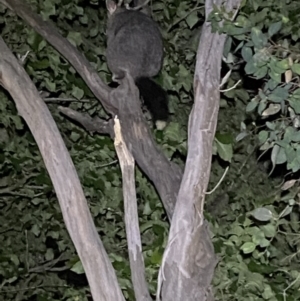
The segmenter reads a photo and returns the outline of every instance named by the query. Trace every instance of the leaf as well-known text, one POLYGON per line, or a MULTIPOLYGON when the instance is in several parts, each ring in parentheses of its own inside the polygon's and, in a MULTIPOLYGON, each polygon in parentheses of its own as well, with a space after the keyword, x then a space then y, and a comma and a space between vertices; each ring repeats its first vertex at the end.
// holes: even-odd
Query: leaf
POLYGON ((265 208, 261 207, 263 208, 256 208, 253 212, 252 210, 251 214, 256 220, 265 222, 271 220, 273 218, 273 214, 272 213, 269 209, 265 208))
POLYGON ((270 104, 268 108, 262 112, 262 116, 268 116, 273 115, 277 113, 281 110, 281 105, 279 104, 270 104))
POLYGON ((284 191, 289 189, 293 187, 297 181, 298 180, 293 179, 288 181, 287 181, 282 185, 281 190, 282 190, 284 191))
POLYGON ((267 106, 267 102, 266 101, 262 101, 259 103, 258 110, 258 114, 260 114, 261 115, 263 111, 264 111, 267 106))
POLYGON ((154 251, 151 256, 151 260, 150 258, 152 264, 155 264, 160 265, 162 260, 163 254, 162 250, 161 249, 158 249, 154 250, 154 251))
POLYGON ((286 162, 287 161, 286 152, 285 154, 285 149, 284 147, 280 147, 276 157, 276 165, 278 164, 282 164, 286 162))
POLYGON ((284 217, 288 215, 292 212, 293 208, 293 206, 286 206, 284 210, 280 213, 280 218, 284 217))
POLYGON ((45 255, 45 259, 48 261, 53 260, 54 256, 54 254, 53 249, 48 248, 45 255))
POLYGON ((231 134, 222 134, 218 132, 217 132, 215 136, 218 141, 224 144, 232 144, 234 140, 231 134))
POLYGON ((71 44, 73 44, 76 48, 76 46, 80 46, 83 42, 82 37, 80 32, 69 32, 67 36, 67 38, 71 44))
POLYGON ((179 123, 171 122, 170 122, 164 131, 164 140, 168 141, 169 143, 172 142, 176 142, 176 144, 178 144, 182 142, 183 140, 182 130, 180 125, 179 123))
POLYGON ((232 144, 224 144, 219 141, 215 138, 216 143, 217 147, 217 151, 219 156, 220 156, 222 160, 229 162, 231 162, 231 161, 233 154, 232 144))
POLYGON ((292 97, 289 101, 290 106, 293 108, 296 114, 300 114, 300 102, 299 100, 292 97))
POLYGON ((264 78, 267 74, 268 72, 268 68, 267 66, 263 66, 258 69, 257 70, 254 74, 254 76, 258 79, 264 78))
POLYGON ((264 233, 265 237, 270 238, 271 238, 275 237, 276 233, 276 228, 275 226, 271 224, 268 224, 261 227, 261 228, 264 233))
POLYGON ((280 30, 282 26, 282 22, 280 21, 272 24, 271 25, 268 30, 268 34, 270 38, 271 37, 276 34, 280 30))
POLYGON ((191 15, 190 13, 186 19, 186 21, 190 29, 192 29, 194 26, 199 20, 198 14, 197 11, 192 12, 191 15))
POLYGON ((72 271, 77 274, 83 274, 85 273, 82 265, 81 261, 78 261, 72 266, 71 271, 72 271))
POLYGON ((72 94, 75 98, 79 100, 83 98, 84 94, 84 91, 81 89, 75 86, 73 86, 72 90, 72 94))
POLYGON ((276 87, 272 93, 273 94, 268 95, 268 99, 273 102, 280 103, 285 100, 289 97, 289 91, 287 89, 280 87, 276 87))
POLYGON ((34 224, 31 229, 31 231, 35 236, 39 236, 41 232, 40 233, 40 229, 37 224, 34 224))
POLYGON ((253 44, 254 42, 255 47, 260 49, 261 48, 265 46, 267 42, 267 38, 266 37, 259 28, 255 27, 253 27, 251 31, 251 37, 253 44))
POLYGON ((264 288, 264 290, 262 294, 263 299, 266 300, 272 300, 270 299, 275 297, 275 294, 271 287, 268 285, 267 284, 264 288))
POLYGON ((277 114, 281 109, 281 105, 276 103, 271 103, 267 109, 263 111, 261 115, 264 116, 268 116, 277 114))
POLYGON ((251 112, 257 107, 258 103, 259 102, 255 99, 253 100, 252 100, 248 103, 246 108, 246 112, 251 112))
POLYGON ((291 67, 291 70, 295 73, 299 75, 300 75, 300 65, 298 62, 297 64, 293 64, 291 67))
POLYGON ((249 47, 243 47, 242 50, 241 54, 242 54, 243 59, 247 62, 251 60, 253 57, 253 53, 251 48, 249 47))
POLYGON ((250 134, 248 133, 245 131, 246 132, 242 132, 237 135, 236 140, 238 142, 242 140, 250 134))
POLYGON ((252 59, 249 61, 248 61, 245 67, 245 70, 246 74, 254 74, 252 73, 256 72, 257 68, 254 63, 254 60, 252 59))
POLYGON ((56 92, 56 83, 49 80, 51 79, 47 78, 46 78, 44 79, 45 83, 45 87, 46 87, 48 91, 52 92, 56 92))
POLYGON ((253 252, 255 250, 256 246, 253 242, 248 242, 244 243, 241 247, 241 251, 242 250, 244 254, 248 254, 253 252))
POLYGON ((269 133, 268 132, 263 130, 264 131, 260 131, 258 135, 259 143, 261 144, 265 143, 269 136, 269 133))
POLYGON ((39 60, 34 62, 30 62, 30 64, 29 64, 33 69, 38 70, 43 70, 49 68, 50 64, 49 65, 49 60, 47 59, 41 59, 43 60, 39 60))

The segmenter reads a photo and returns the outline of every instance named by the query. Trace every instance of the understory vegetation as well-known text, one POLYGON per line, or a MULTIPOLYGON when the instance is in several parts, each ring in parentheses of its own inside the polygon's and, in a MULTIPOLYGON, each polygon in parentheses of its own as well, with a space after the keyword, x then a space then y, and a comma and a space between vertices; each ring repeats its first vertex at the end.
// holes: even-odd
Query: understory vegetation
MULTIPOLYGON (((205 215, 209 222, 214 245, 218 258, 213 285, 216 300, 248 300, 293 301, 300 300, 299 229, 300 113, 300 31, 299 23, 300 5, 297 1, 264 1, 250 0, 244 2, 234 22, 229 21, 232 15, 216 10, 210 17, 214 30, 228 34, 221 72, 224 83, 221 87, 221 97, 218 127, 213 147, 214 153, 210 184, 206 200, 205 215), (224 20, 223 26, 218 25, 219 20, 224 20)), ((88 286, 83 269, 65 227, 55 193, 36 144, 24 121, 19 116, 13 101, 4 88, 0 90, 0 300, 91 300, 88 286)), ((122 178, 113 142, 108 136, 92 135, 60 114, 57 106, 69 106, 75 110, 106 118, 105 112, 83 81, 63 57, 12 12, 0 4, 0 35, 20 60, 28 52, 24 61, 24 67, 45 100, 60 130, 80 178, 96 227, 117 274, 120 285, 127 300, 135 300, 131 283, 123 216, 122 178)), ((152 130, 156 140, 169 159, 184 167, 187 150, 187 135, 188 117, 193 104, 193 75, 198 43, 204 18, 204 1, 157 0, 152 3, 153 15, 160 25, 165 45, 164 68, 156 79, 168 92, 170 107, 170 122, 164 131, 152 130)), ((30 1, 31 5, 43 18, 52 20, 62 34, 83 53, 107 84, 112 80, 105 61, 105 30, 107 14, 104 1, 49 0, 45 1, 30 1)), ((169 222, 155 189, 142 172, 137 168, 136 183, 141 233, 146 270, 151 293, 155 295, 158 271, 167 242, 169 222)))

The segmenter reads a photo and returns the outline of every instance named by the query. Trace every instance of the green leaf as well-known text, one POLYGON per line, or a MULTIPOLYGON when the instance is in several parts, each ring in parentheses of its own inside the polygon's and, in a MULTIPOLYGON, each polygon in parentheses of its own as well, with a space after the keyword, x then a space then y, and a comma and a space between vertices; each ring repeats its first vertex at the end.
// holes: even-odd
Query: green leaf
POLYGON ((277 87, 269 96, 268 94, 268 99, 271 101, 276 103, 280 103, 285 100, 289 97, 289 91, 286 89, 281 87, 277 87))
POLYGON ((272 24, 271 24, 268 30, 268 34, 270 38, 271 37, 274 35, 278 32, 279 32, 282 26, 282 22, 280 21, 272 24))
POLYGON ((222 134, 219 132, 217 132, 215 136, 218 141, 224 144, 231 144, 235 141, 234 140, 231 134, 227 133, 228 134, 222 134))
POLYGON ((246 137, 249 136, 249 133, 245 132, 242 132, 238 134, 236 138, 236 140, 237 142, 242 140, 246 137))
POLYGON ((297 64, 293 64, 291 67, 291 70, 295 73, 299 75, 300 75, 300 64, 299 63, 295 63, 297 64))
POLYGON ((269 285, 266 285, 264 288, 264 290, 262 294, 262 296, 264 299, 265 300, 272 300, 270 299, 275 297, 275 295, 273 291, 269 285))
POLYGON ((35 236, 39 236, 41 232, 39 226, 36 224, 34 224, 31 229, 31 231, 35 236))
POLYGON ((215 140, 216 142, 218 155, 220 156, 222 160, 229 162, 231 162, 231 161, 233 154, 232 144, 224 144, 219 141, 216 138, 215 140))
POLYGON ((72 90, 72 94, 75 98, 79 100, 83 98, 84 94, 84 91, 81 89, 75 86, 73 86, 72 90))
POLYGON ((255 99, 252 100, 248 103, 246 108, 246 112, 250 112, 254 111, 254 110, 257 106, 258 105, 258 101, 255 99))
POLYGON ((274 166, 278 164, 282 164, 286 162, 287 160, 286 153, 285 155, 285 150, 284 148, 279 146, 280 145, 274 145, 273 149, 272 150, 271 158, 273 165, 274 166))
POLYGON ((258 79, 264 78, 267 74, 268 72, 268 68, 267 66, 263 66, 259 68, 254 73, 253 75, 258 79))
POLYGON ((268 132, 263 130, 264 131, 260 131, 258 135, 259 143, 262 144, 266 142, 269 136, 269 133, 268 132))
POLYGON ((56 91, 56 83, 51 81, 49 78, 44 78, 45 83, 45 87, 49 90, 47 91, 54 92, 56 91))
POLYGON ((72 271, 77 274, 83 274, 85 273, 82 265, 81 261, 78 261, 72 266, 71 271, 72 271))
POLYGON ((242 54, 243 59, 247 62, 249 62, 253 57, 253 53, 251 48, 249 47, 243 47, 242 50, 241 54, 242 54))
POLYGON ((255 47, 260 49, 260 48, 264 47, 267 43, 267 38, 262 32, 259 28, 255 27, 253 27, 251 31, 251 37, 253 44, 254 42, 255 47))
POLYGON ((275 226, 271 224, 268 224, 261 227, 261 228, 264 233, 265 237, 269 238, 273 238, 276 234, 276 228, 275 226))
POLYGON ((249 254, 253 252, 255 250, 256 246, 253 242, 248 242, 244 243, 241 247, 241 251, 242 250, 244 254, 249 254))
POLYGON ((53 249, 48 248, 45 255, 45 259, 48 261, 55 259, 54 258, 54 254, 53 249))
POLYGON ((299 100, 292 97, 292 98, 289 99, 289 103, 290 105, 294 110, 296 114, 300 114, 300 102, 299 100))
POLYGON ((49 60, 47 59, 41 59, 43 60, 39 60, 34 62, 30 62, 28 65, 32 67, 33 69, 37 70, 41 70, 49 68, 50 64, 49 65, 49 60))
POLYGON ((83 42, 82 37, 80 32, 69 32, 67 36, 67 38, 71 44, 73 44, 76 48, 76 46, 80 46, 83 42))
POLYGON ((192 29, 194 26, 199 20, 197 11, 192 12, 191 15, 190 13, 186 19, 186 21, 190 29, 192 29))
POLYGON ((163 253, 161 249, 156 249, 152 254, 151 259, 151 263, 154 264, 160 265, 162 261, 163 253))
POLYGON ((289 60, 288 59, 284 59, 280 61, 278 61, 276 62, 276 66, 280 68, 280 69, 287 70, 290 68, 289 60))
POLYGON ((182 142, 183 138, 181 127, 179 123, 171 122, 170 122, 164 131, 164 140, 171 142, 176 142, 176 144, 178 144, 182 142))
POLYGON ((252 59, 248 61, 245 67, 245 70, 246 74, 252 74, 257 71, 257 67, 255 66, 254 61, 253 59, 252 59))
POLYGON ((273 218, 273 214, 272 213, 269 209, 265 208, 256 208, 255 210, 251 212, 251 214, 256 220, 265 222, 271 220, 273 218))

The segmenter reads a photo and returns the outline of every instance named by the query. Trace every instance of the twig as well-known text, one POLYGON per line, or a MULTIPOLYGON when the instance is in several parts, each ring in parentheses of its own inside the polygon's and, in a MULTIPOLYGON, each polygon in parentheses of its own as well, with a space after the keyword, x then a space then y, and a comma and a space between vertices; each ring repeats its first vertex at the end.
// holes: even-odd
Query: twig
POLYGON ((227 92, 232 90, 236 88, 237 86, 241 81, 242 80, 238 80, 238 82, 233 86, 229 88, 224 90, 220 90, 220 92, 227 92))
POLYGON ((223 175, 215 187, 210 191, 205 193, 206 195, 210 195, 211 194, 219 187, 226 175, 229 169, 229 166, 227 166, 223 174, 223 175))
POLYGON ((90 100, 88 99, 83 99, 79 100, 75 98, 44 98, 42 99, 46 102, 84 102, 82 103, 90 102, 90 100))

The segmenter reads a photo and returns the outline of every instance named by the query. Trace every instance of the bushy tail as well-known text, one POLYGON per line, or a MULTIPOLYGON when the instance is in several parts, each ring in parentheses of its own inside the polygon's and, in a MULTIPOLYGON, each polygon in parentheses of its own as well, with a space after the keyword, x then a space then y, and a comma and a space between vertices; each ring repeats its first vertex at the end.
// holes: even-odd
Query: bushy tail
POLYGON ((141 98, 143 99, 144 103, 151 114, 153 118, 153 121, 158 129, 161 130, 166 126, 169 114, 168 109, 168 100, 167 93, 155 82, 149 78, 141 77, 136 80, 136 84, 139 90, 141 98))

